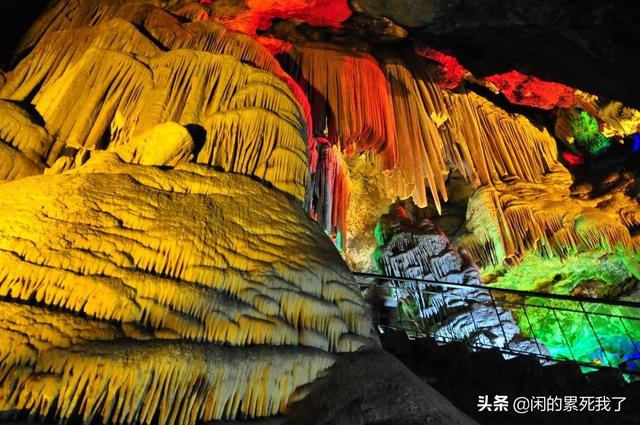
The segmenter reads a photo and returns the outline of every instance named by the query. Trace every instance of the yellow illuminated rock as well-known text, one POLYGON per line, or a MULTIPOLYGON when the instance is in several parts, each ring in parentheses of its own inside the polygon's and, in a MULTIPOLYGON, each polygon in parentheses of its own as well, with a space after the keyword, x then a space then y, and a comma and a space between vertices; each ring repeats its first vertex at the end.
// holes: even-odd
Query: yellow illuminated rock
MULTIPOLYGON (((471 191, 465 226, 458 226, 457 240, 482 266, 518 260, 525 251, 536 250, 553 257, 596 248, 610 252, 640 248, 638 203, 628 195, 634 180, 623 173, 609 178, 601 189, 574 187, 570 173, 558 162, 555 138, 525 117, 505 111, 471 90, 448 91, 436 84, 436 66, 424 59, 351 49, 348 36, 343 43, 308 42, 295 45, 278 59, 251 36, 234 32, 206 19, 221 10, 242 13, 244 2, 215 2, 211 6, 185 0, 62 0, 51 4, 23 39, 16 53, 20 59, 8 72, 0 71, 0 417, 9 412, 58 423, 193 425, 214 420, 274 416, 311 392, 312 384, 334 364, 373 344, 370 316, 354 278, 325 231, 336 240, 353 266, 366 267, 375 244, 372 226, 393 199, 412 197, 419 207, 432 202, 438 212, 449 198, 447 179, 454 173, 469 182, 455 201, 463 204, 471 191), (326 227, 313 223, 308 211, 326 227)), ((618 104, 599 105, 597 97, 580 100, 618 135, 637 130, 637 113, 618 104)), ((436 413, 445 402, 438 398, 436 405, 420 405, 422 417, 445 423, 469 423, 453 415, 436 413)), ((404 372, 390 378, 387 386, 401 388, 405 396, 423 384, 405 387, 404 372)), ((367 394, 372 367, 352 383, 367 394)), ((318 32, 316 39, 338 40, 340 31, 318 32)), ((343 398, 348 406, 363 406, 356 398, 343 398)))
POLYGON ((460 236, 456 242, 468 250, 474 258, 483 265, 500 264, 506 259, 517 260, 524 253, 531 250, 537 251, 547 256, 564 256, 599 248, 605 252, 630 251, 638 250, 639 238, 633 238, 630 231, 640 222, 640 216, 635 199, 627 195, 629 187, 634 184, 634 179, 622 176, 616 186, 601 196, 581 195, 570 188, 572 182, 570 174, 564 170, 544 175, 542 183, 535 183, 514 179, 492 187, 484 187, 474 193, 469 201, 465 226, 467 233, 460 236))
POLYGON ((546 130, 538 128, 521 115, 509 114, 473 92, 455 93, 441 88, 437 83, 437 69, 433 64, 419 58, 408 59, 404 62, 393 56, 382 62, 390 81, 395 111, 398 149, 398 168, 389 181, 393 191, 401 198, 412 196, 417 206, 426 206, 428 191, 439 211, 442 201, 448 200, 444 179, 452 167, 457 168, 471 183, 473 188, 498 184, 502 179, 514 177, 533 182, 541 182, 545 173, 562 167, 557 161, 557 152, 554 139, 546 130))
POLYGON ((333 245, 290 198, 246 177, 213 171, 205 166, 183 163, 172 170, 123 163, 112 153, 96 151, 85 165, 63 174, 31 177, 0 185, 0 294, 3 298, 0 334, 11 351, 2 355, 0 410, 23 409, 46 415, 55 404, 60 418, 69 417, 77 408, 85 420, 97 414, 114 423, 150 422, 158 410, 161 423, 188 423, 238 415, 263 416, 282 411, 296 388, 307 383, 333 362, 330 352, 351 351, 365 344, 371 327, 356 286, 333 245), (177 393, 190 404, 172 402, 177 393))
POLYGON ((128 142, 120 145, 115 148, 116 153, 126 162, 135 164, 161 166, 175 166, 181 162, 188 162, 193 158, 194 144, 193 140, 186 128, 176 123, 169 121, 155 126, 152 129, 128 142))
MULTIPOLYGON (((237 55, 246 59, 248 50, 242 46, 257 45, 254 40, 238 37, 235 44, 227 43, 224 49, 217 44, 200 46, 221 54, 182 49, 164 53, 128 22, 118 19, 94 27, 47 33, 32 53, 8 75, 8 82, 0 91, 0 96, 20 101, 31 101, 44 120, 46 129, 55 141, 44 153, 47 164, 51 166, 70 150, 115 148, 143 135, 157 125, 170 120, 191 129, 203 140, 194 140, 199 149, 194 154, 197 162, 221 168, 228 171, 255 176, 302 200, 308 175, 306 146, 308 133, 305 116, 286 80, 274 74, 280 69, 265 59, 265 52, 254 47, 253 61, 270 71, 263 71, 227 54, 236 48, 237 55)), ((236 40, 215 24, 204 26, 202 39, 226 42, 236 40)))
POLYGON ((4 143, 0 142, 0 181, 8 181, 42 173, 44 167, 34 162, 19 151, 4 143))

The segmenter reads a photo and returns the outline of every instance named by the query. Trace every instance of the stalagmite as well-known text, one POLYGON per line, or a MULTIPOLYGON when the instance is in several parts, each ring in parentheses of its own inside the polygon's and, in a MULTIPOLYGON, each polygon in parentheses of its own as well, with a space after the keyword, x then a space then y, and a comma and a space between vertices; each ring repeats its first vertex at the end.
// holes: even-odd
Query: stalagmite
POLYGON ((375 256, 379 268, 384 275, 392 276, 413 277, 424 279, 475 285, 479 284, 479 274, 477 266, 467 255, 452 246, 445 235, 427 219, 416 222, 409 216, 402 205, 393 204, 388 213, 381 216, 377 224, 376 233, 378 245, 375 256))

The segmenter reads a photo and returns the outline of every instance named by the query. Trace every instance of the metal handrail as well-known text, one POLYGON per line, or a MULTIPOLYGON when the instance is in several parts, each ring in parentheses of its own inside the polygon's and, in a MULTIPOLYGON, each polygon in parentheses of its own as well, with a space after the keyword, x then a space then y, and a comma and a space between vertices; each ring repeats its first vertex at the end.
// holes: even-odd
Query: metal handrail
MULTIPOLYGON (((489 345, 476 340, 471 345, 475 348, 496 348, 511 355, 525 355, 534 356, 546 361, 572 361, 582 366, 596 368, 616 367, 626 374, 640 376, 640 371, 623 368, 624 364, 616 365, 610 357, 594 322, 595 317, 619 321, 625 334, 620 336, 630 342, 631 352, 640 360, 640 344, 634 339, 624 321, 637 321, 640 325, 640 302, 601 299, 586 297, 544 293, 478 285, 470 285, 417 278, 389 276, 379 274, 354 272, 355 276, 361 279, 373 279, 386 282, 401 282, 426 285, 418 289, 414 286, 402 288, 411 291, 419 291, 422 297, 424 293, 444 296, 446 292, 436 292, 427 290, 428 287, 481 290, 489 296, 486 300, 476 300, 454 293, 448 293, 449 297, 470 302, 478 302, 493 310, 504 339, 502 346, 489 345), (589 362, 575 356, 572 346, 567 337, 566 332, 557 315, 563 312, 569 312, 585 318, 591 333, 600 350, 606 364, 599 363, 594 360, 589 362), (535 333, 526 308, 539 308, 551 311, 570 356, 560 355, 554 357, 542 352, 540 339, 535 333), (504 328, 497 302, 500 303, 500 308, 507 311, 516 310, 521 307, 524 319, 531 334, 531 339, 537 348, 537 352, 517 350, 511 347, 504 328), (597 306, 620 307, 634 310, 634 315, 614 314, 585 308, 585 304, 593 306, 595 310, 599 310, 597 306), (544 305, 539 302, 528 303, 528 298, 548 299, 569 302, 576 306, 558 305, 544 305), (524 299, 519 302, 501 297, 494 297, 494 294, 516 295, 524 299)), ((420 331, 406 327, 399 327, 408 333, 413 332, 434 337, 440 343, 465 340, 469 335, 459 338, 420 331)), ((477 325, 472 308, 469 312, 475 335, 480 335, 484 328, 477 325)), ((431 317, 421 317, 426 321, 436 322, 441 319, 438 314, 431 317)), ((361 284, 361 289, 380 284, 376 282, 361 284)), ((443 307, 446 312, 446 303, 443 297, 443 307)))
POLYGON ((453 283, 441 281, 416 278, 388 276, 374 273, 356 272, 352 272, 352 274, 359 277, 376 278, 384 280, 404 281, 420 283, 426 283, 439 286, 452 287, 464 289, 471 289, 489 290, 495 292, 502 292, 516 295, 565 300, 578 302, 577 301, 593 303, 636 308, 640 309, 640 302, 627 301, 623 300, 610 300, 595 298, 557 294, 528 291, 479 285, 453 283))

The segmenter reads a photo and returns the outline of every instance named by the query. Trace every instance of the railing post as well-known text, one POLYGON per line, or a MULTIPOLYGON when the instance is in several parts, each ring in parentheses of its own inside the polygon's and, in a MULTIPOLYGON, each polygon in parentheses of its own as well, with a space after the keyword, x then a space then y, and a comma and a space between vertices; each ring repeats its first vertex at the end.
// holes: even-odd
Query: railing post
POLYGON ((632 336, 628 330, 621 316, 619 319, 622 326, 629 340, 634 348, 634 352, 638 355, 639 362, 640 360, 640 352, 637 345, 634 341, 632 336))
MULTIPOLYGON (((473 309, 470 304, 470 310, 469 310, 472 321, 474 328, 476 336, 480 334, 480 332, 474 317, 473 314, 473 309)), ((479 347, 479 343, 477 342, 476 342, 471 346, 478 347, 479 347)), ((464 300, 467 301, 468 301, 468 299, 465 294, 464 300)), ((444 295, 443 298, 444 300, 444 295)))

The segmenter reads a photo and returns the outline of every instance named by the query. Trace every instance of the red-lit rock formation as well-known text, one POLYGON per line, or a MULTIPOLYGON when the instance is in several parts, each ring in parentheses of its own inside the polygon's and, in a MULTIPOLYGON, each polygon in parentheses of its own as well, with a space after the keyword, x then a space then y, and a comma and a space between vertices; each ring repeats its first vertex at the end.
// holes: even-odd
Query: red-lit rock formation
POLYGON ((323 227, 326 232, 335 234, 338 247, 342 249, 347 249, 347 213, 349 205, 351 186, 348 167, 337 146, 332 146, 328 140, 323 138, 315 138, 315 165, 312 169, 311 184, 306 196, 305 206, 315 220, 323 227))
MULTIPOLYGON (((347 4, 346 0, 244 0, 244 7, 240 13, 230 16, 223 16, 218 19, 231 29, 241 32, 255 35, 258 30, 265 30, 270 27, 274 19, 293 19, 308 23, 309 25, 318 26, 337 27, 351 15, 351 11, 347 4)), ((211 4, 211 1, 204 1, 203 4, 211 4)))
POLYGON ((286 69, 301 85, 309 101, 313 117, 313 129, 316 134, 326 134, 330 142, 339 144, 343 152, 350 156, 366 152, 375 152, 383 155, 385 169, 394 168, 396 161, 396 143, 393 108, 391 102, 388 82, 377 61, 369 54, 332 45, 312 43, 300 45, 289 52, 286 69))
POLYGON ((486 77, 485 79, 496 86, 501 93, 512 103, 525 105, 543 109, 551 109, 556 107, 565 108, 573 106, 577 101, 574 94, 575 90, 565 85, 552 82, 544 81, 532 76, 525 75, 517 71, 511 71, 507 73, 499 74, 486 77))

